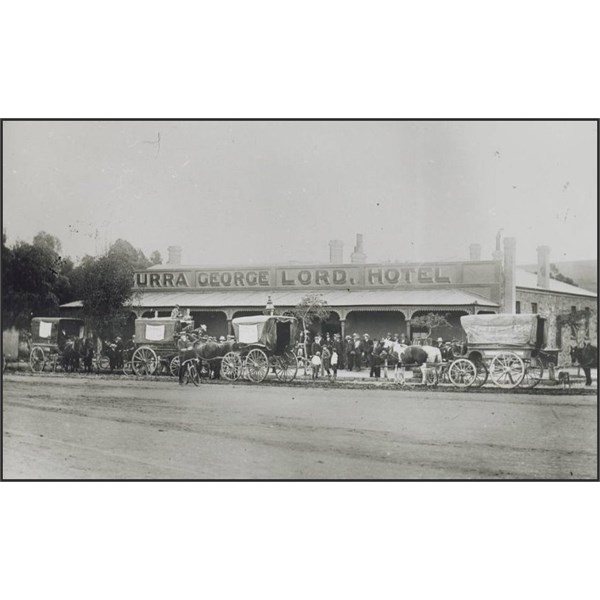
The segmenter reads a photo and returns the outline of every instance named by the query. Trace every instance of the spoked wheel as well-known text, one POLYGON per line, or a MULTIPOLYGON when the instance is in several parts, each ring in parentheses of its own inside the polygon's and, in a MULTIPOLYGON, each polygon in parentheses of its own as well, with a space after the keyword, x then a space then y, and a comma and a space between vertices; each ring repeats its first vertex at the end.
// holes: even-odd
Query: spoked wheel
POLYGON ((136 349, 132 357, 132 367, 135 374, 139 376, 152 375, 156 371, 158 363, 158 358, 154 350, 149 347, 142 346, 142 347, 136 349))
POLYGON ((179 356, 174 356, 171 360, 169 366, 169 371, 170 375, 174 377, 179 377, 180 360, 179 356))
POLYGON ((473 361, 475 365, 477 372, 476 378, 471 385, 471 387, 476 388, 482 387, 487 381, 489 373, 487 367, 484 362, 480 361, 473 361))
POLYGON ((30 357, 30 365, 33 372, 42 372, 44 368, 46 360, 43 349, 39 347, 35 347, 31 350, 30 357))
POLYGON ((519 385, 520 387, 532 389, 542 380, 544 371, 542 361, 538 358, 534 356, 526 366, 525 373, 523 378, 519 385))
POLYGON ((468 359, 462 358, 453 361, 448 368, 448 376, 452 385, 458 388, 467 388, 474 384, 477 377, 477 368, 473 362, 468 359))
POLYGON ((245 366, 248 378, 255 383, 259 383, 265 380, 268 374, 269 366, 269 361, 266 354, 260 349, 255 348, 249 351, 246 357, 245 366))
POLYGON ((102 370, 105 371, 109 369, 110 367, 110 360, 107 356, 103 355, 102 355, 98 358, 97 363, 97 369, 98 371, 102 370))
POLYGON ((125 361, 123 367, 123 373, 126 375, 133 375, 132 361, 125 361))
POLYGON ((192 382, 197 387, 200 383, 200 376, 196 362, 193 360, 189 360, 184 362, 185 368, 185 376, 186 384, 192 382))
POLYGON ((274 365, 277 378, 281 381, 286 382, 290 382, 294 380, 297 374, 298 368, 298 360, 295 354, 291 352, 286 352, 277 358, 274 365))
POLYGON ((221 364, 221 374, 227 381, 235 381, 239 379, 242 373, 243 363, 241 358, 238 352, 232 352, 227 353, 223 358, 221 364))
POLYGON ((490 376, 493 382, 498 386, 507 389, 511 389, 517 387, 521 382, 525 374, 525 367, 521 358, 513 352, 501 352, 492 359, 490 366, 490 376))

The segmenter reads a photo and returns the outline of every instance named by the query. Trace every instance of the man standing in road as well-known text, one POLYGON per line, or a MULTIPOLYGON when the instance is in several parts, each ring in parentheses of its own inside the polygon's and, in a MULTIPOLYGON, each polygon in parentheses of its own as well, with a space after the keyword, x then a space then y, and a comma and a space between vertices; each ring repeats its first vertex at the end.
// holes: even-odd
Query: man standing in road
POLYGON ((183 382, 185 368, 183 363, 189 358, 191 358, 190 354, 193 348, 190 340, 185 332, 182 332, 177 343, 179 354, 179 384, 183 386, 184 380, 183 382))

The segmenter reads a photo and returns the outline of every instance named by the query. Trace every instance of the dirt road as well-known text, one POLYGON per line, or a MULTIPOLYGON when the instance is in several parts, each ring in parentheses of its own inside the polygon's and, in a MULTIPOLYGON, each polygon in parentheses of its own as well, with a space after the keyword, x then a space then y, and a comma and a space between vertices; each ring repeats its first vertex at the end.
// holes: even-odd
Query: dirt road
POLYGON ((303 387, 208 384, 180 387, 174 381, 156 382, 97 378, 6 375, 3 384, 3 474, 6 479, 420 479, 432 478, 473 479, 513 478, 549 479, 593 479, 597 477, 597 398, 593 396, 566 396, 440 393, 435 391, 328 389, 303 387))

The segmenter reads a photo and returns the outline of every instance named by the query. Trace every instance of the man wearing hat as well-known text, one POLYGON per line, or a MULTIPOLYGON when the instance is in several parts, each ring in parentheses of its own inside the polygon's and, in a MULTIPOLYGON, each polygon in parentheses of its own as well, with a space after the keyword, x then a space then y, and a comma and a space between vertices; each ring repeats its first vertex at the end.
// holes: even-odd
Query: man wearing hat
POLYGON ((184 366, 184 361, 193 356, 192 343, 185 331, 180 333, 179 339, 177 343, 179 355, 179 361, 180 365, 179 370, 179 384, 183 386, 184 366))
POLYGON ((361 346, 362 358, 366 365, 369 365, 371 360, 371 355, 373 351, 374 345, 373 341, 370 339, 370 335, 366 332, 363 336, 363 341, 361 342, 361 346))
POLYGON ((353 333, 351 342, 349 342, 350 352, 349 366, 349 370, 360 370, 361 351, 361 347, 362 347, 360 338, 357 333, 353 333))
POLYGON ((115 364, 117 369, 122 370, 124 365, 124 344, 121 336, 117 336, 115 340, 115 364))
POLYGON ((337 368, 344 368, 345 362, 344 349, 344 345, 340 334, 335 333, 333 337, 333 343, 332 345, 335 350, 337 354, 337 368))
POLYGON ((322 348, 321 343, 321 337, 318 335, 316 335, 311 345, 311 356, 313 356, 318 352, 320 353, 322 348))
POLYGON ((443 345, 443 339, 442 337, 438 337, 436 342, 436 346, 441 349, 443 345))
POLYGON ((352 371, 354 364, 354 356, 352 353, 354 347, 351 335, 346 335, 343 343, 344 365, 347 370, 352 371))

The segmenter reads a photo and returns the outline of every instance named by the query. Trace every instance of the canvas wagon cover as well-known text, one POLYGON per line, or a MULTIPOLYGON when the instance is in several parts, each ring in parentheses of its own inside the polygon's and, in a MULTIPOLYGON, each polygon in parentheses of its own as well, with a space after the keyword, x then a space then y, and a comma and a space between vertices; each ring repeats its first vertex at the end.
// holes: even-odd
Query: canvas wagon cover
POLYGON ((31 323, 31 328, 32 340, 34 343, 47 344, 54 344, 58 341, 62 341, 62 332, 64 331, 65 335, 70 336, 83 337, 84 331, 84 321, 79 319, 54 317, 35 317, 31 323))
POLYGON ((294 339, 297 321, 294 317, 274 316, 251 316, 249 317, 240 317, 232 320, 236 341, 240 343, 251 344, 258 344, 272 350, 276 347, 277 341, 277 322, 289 322, 291 326, 291 338, 294 339))
POLYGON ((136 343, 148 343, 152 344, 169 343, 173 343, 175 334, 178 328, 179 322, 177 319, 163 318, 144 318, 135 320, 135 327, 136 343))
POLYGON ((538 314, 491 314, 489 315, 470 315, 461 317, 461 324, 466 333, 469 344, 492 344, 502 346, 532 346, 536 344, 538 321, 538 314))

